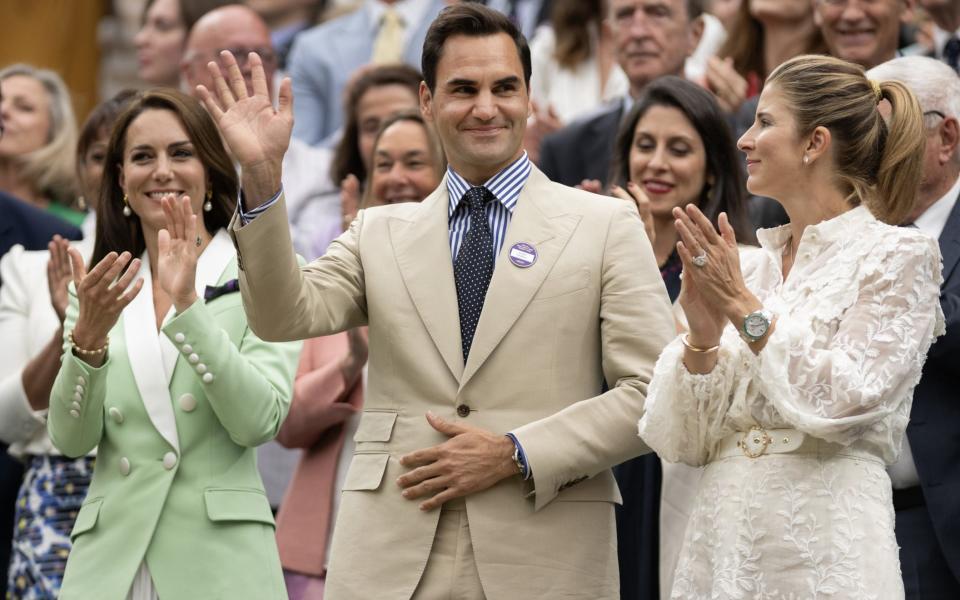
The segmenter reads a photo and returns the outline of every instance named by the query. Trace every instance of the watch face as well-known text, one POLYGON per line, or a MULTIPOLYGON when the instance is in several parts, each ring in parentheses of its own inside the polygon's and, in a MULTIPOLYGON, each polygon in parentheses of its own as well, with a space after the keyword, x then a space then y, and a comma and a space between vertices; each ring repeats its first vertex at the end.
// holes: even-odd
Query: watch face
POLYGON ((745 318, 744 325, 744 330, 749 337, 758 339, 764 336, 769 326, 769 320, 763 315, 759 313, 752 313, 745 318))

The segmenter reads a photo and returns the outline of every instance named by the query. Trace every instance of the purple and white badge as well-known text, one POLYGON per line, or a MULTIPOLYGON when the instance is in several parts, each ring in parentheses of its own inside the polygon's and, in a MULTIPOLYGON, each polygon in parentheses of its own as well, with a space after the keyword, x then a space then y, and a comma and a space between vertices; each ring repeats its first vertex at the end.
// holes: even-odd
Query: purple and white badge
POLYGON ((537 251, 532 245, 521 242, 513 245, 510 249, 508 256, 511 263, 520 268, 527 268, 533 265, 537 259, 537 251))

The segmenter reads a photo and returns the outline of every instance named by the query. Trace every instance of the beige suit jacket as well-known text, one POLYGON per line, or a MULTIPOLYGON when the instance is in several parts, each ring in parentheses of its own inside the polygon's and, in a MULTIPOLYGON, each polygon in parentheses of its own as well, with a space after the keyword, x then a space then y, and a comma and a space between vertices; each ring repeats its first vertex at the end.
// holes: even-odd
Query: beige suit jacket
POLYGON ((404 500, 394 480, 406 470, 398 463, 401 455, 445 440, 425 422, 426 411, 496 432, 514 432, 525 450, 534 477, 529 482, 513 477, 465 499, 471 536, 484 593, 489 600, 527 598, 619 598, 614 506, 621 498, 609 467, 648 450, 636 433, 654 363, 675 330, 669 300, 638 214, 629 204, 555 184, 534 168, 517 204, 496 264, 467 364, 462 360, 457 300, 449 242, 448 195, 445 181, 424 201, 365 210, 321 258, 300 269, 293 254, 282 200, 247 226, 232 225, 241 263, 241 290, 251 327, 266 340, 284 340, 314 337, 369 324, 369 385, 337 522, 326 589, 329 599, 409 599, 416 588, 430 552, 440 511, 420 512, 415 501, 404 500), (536 247, 538 258, 529 268, 519 268, 508 260, 509 249, 520 241, 536 247), (460 406, 471 409, 465 418, 457 415, 460 406))

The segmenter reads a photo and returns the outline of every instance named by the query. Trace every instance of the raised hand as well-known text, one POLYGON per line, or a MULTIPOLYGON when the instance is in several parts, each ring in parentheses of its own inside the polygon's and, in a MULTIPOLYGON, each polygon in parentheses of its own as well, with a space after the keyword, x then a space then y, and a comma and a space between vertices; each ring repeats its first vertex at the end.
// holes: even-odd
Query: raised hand
POLYGON ((632 203, 636 206, 644 225, 648 237, 651 244, 655 242, 656 236, 655 227, 650 203, 649 199, 643 190, 635 183, 631 181, 627 183, 627 189, 625 190, 619 186, 615 185, 611 186, 610 192, 614 196, 632 203))
POLYGON ((50 258, 47 265, 48 286, 52 306, 61 325, 64 321, 68 302, 68 284, 72 277, 72 273, 68 251, 69 242, 58 235, 54 235, 53 239, 48 244, 50 258))
POLYGON ((180 198, 164 197, 161 201, 167 227, 158 231, 158 246, 157 277, 162 290, 169 295, 177 311, 181 312, 191 306, 198 298, 195 287, 197 258, 201 250, 202 239, 198 235, 197 216, 193 213, 189 196, 180 198))
POLYGON ((272 106, 261 58, 255 53, 250 53, 248 60, 251 68, 252 95, 248 94, 247 85, 234 56, 227 50, 221 52, 220 58, 226 68, 229 81, 225 80, 217 64, 211 61, 207 66, 213 80, 214 90, 209 90, 201 85, 197 86, 197 92, 216 123, 231 153, 242 167, 247 208, 255 208, 270 198, 280 189, 281 162, 289 144, 293 123, 291 79, 284 77, 279 90, 279 104, 277 110, 272 106))
POLYGON ((708 59, 705 77, 706 86, 715 96, 722 110, 726 113, 731 114, 736 112, 745 100, 748 89, 748 82, 735 70, 731 56, 722 59, 714 56, 708 59))
MULTIPOLYGON (((360 183, 357 177, 353 174, 349 174, 341 181, 340 193, 342 224, 342 228, 345 232, 356 217, 359 210, 360 200, 360 183)), ((370 191, 368 188, 367 192, 369 195, 370 191)))
MULTIPOLYGON (((110 252, 87 273, 82 258, 77 248, 69 247, 68 251, 79 302, 79 314, 73 330, 73 338, 76 346, 86 350, 95 350, 106 345, 109 331, 113 328, 124 308, 136 297, 143 285, 143 278, 134 279, 139 271, 141 261, 137 258, 132 260, 129 251, 119 255, 115 252, 110 252)), ((103 362, 104 354, 80 357, 97 367, 103 362)))

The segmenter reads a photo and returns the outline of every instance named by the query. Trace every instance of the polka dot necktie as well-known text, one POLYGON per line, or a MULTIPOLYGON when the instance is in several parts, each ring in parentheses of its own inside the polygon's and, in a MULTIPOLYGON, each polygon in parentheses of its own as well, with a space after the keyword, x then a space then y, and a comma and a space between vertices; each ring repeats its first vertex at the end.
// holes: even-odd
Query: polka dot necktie
POLYGON ((466 362, 472 343, 494 268, 493 238, 485 212, 485 205, 495 197, 485 187, 473 187, 466 192, 463 199, 468 205, 470 216, 470 227, 459 249, 454 265, 454 272, 458 301, 463 358, 466 362))

